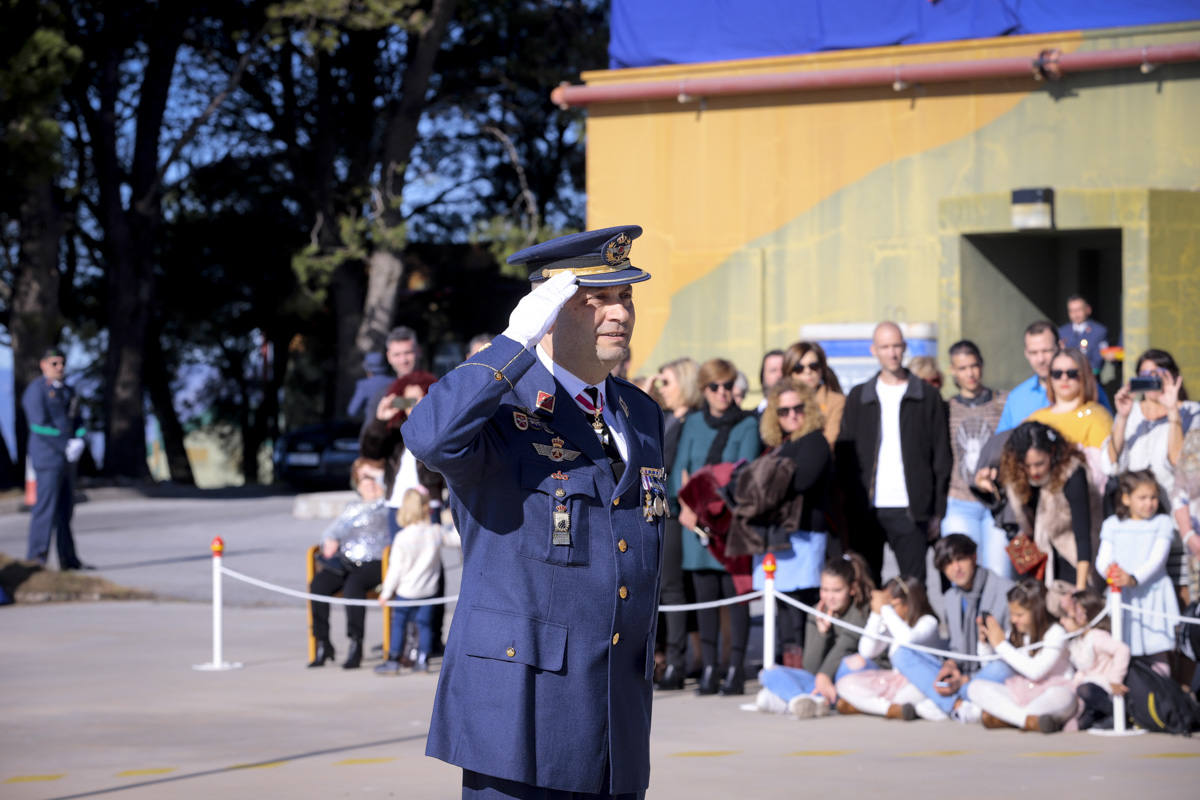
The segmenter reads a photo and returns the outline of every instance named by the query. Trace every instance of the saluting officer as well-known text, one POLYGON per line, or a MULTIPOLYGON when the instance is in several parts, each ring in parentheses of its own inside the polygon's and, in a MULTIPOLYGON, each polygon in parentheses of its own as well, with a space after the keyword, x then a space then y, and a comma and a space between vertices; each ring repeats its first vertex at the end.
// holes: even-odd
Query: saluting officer
POLYGON ((439 682, 426 754, 463 767, 463 798, 641 798, 648 784, 654 641, 665 495, 662 448, 663 417, 657 403, 630 383, 608 373, 627 356, 634 323, 633 287, 651 276, 629 262, 630 247, 642 228, 622 226, 561 237, 515 253, 508 262, 532 266, 535 289, 514 308, 507 331, 434 385, 403 427, 404 441, 417 458, 446 477, 464 554, 462 585, 439 682))
POLYGON ((92 569, 77 558, 70 524, 73 512, 73 464, 81 457, 85 444, 75 394, 63 381, 66 357, 61 349, 49 348, 39 362, 42 377, 31 382, 22 395, 22 405, 29 427, 27 454, 36 476, 36 501, 31 513, 26 559, 46 564, 51 536, 55 532, 59 566, 61 570, 92 569))

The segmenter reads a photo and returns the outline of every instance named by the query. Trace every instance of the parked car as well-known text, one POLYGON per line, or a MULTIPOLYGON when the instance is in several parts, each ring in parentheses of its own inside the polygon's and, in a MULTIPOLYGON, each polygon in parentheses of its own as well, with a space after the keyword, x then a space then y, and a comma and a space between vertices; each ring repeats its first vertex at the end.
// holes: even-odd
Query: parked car
POLYGON ((300 427, 280 436, 273 451, 274 479, 301 488, 323 487, 336 488, 348 488, 351 463, 358 457, 361 422, 352 420, 337 420, 300 427))

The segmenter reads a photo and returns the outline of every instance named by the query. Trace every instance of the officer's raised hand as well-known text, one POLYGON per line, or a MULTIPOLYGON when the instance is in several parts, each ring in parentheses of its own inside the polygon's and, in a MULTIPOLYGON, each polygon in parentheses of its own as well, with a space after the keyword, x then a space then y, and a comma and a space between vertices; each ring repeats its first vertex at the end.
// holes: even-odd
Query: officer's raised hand
POLYGON ((568 269, 555 274, 535 288, 519 302, 510 315, 509 324, 503 335, 529 349, 535 347, 553 326, 561 309, 577 292, 576 275, 568 269))

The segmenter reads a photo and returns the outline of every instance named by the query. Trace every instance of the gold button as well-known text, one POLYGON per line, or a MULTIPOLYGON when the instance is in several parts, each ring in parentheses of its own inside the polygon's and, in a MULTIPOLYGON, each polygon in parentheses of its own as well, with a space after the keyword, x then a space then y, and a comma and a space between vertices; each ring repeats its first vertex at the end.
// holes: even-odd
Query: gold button
POLYGON ((619 596, 622 600, 627 599, 628 595, 628 590, 626 586, 622 585, 618 592, 619 596))
POLYGON ((618 644, 620 638, 620 634, 615 632, 612 638, 612 643, 614 646, 618 644))
POLYGON ((620 539, 617 544, 619 551, 623 553, 627 551, 628 547, 626 540, 620 539))
POLYGON ((555 490, 555 496, 560 497, 565 497, 566 493, 564 489, 560 488, 555 490))
POLYGON ((494 379, 498 381, 503 380, 503 376, 501 372, 497 371, 495 372, 494 373, 494 379))
POLYGON ((612 502, 614 506, 619 506, 620 500, 619 496, 618 498, 614 498, 612 502))
POLYGON ((506 651, 506 656, 510 658, 514 657, 516 652, 513 647, 509 647, 506 651))

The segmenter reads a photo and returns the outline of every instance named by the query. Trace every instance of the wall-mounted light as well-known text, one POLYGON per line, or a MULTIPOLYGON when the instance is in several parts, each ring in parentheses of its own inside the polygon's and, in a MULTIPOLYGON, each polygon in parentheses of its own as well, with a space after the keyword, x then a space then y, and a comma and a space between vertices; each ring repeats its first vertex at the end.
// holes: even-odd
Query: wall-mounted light
POLYGON ((1011 194, 1011 216, 1012 226, 1017 229, 1052 229, 1054 225, 1054 190, 1050 188, 1025 188, 1013 190, 1011 194))

